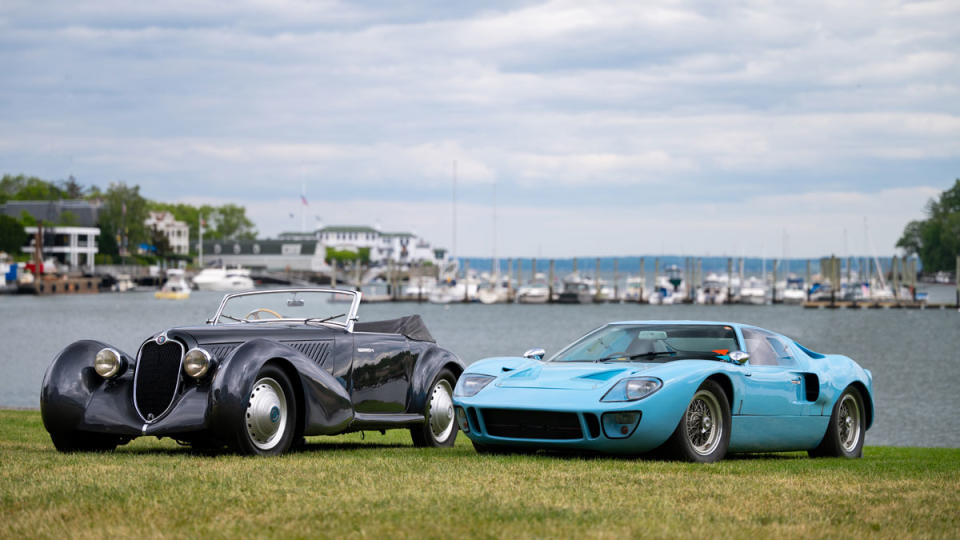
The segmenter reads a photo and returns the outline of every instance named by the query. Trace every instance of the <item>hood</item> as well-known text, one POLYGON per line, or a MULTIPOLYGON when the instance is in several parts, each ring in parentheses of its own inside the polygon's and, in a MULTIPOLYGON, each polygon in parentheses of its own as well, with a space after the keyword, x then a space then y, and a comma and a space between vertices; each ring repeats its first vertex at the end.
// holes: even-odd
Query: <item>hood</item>
POLYGON ((494 385, 504 388, 527 388, 581 390, 593 390, 608 386, 611 381, 627 376, 641 373, 649 369, 650 365, 638 364, 620 365, 585 363, 549 363, 537 362, 536 364, 522 367, 511 371, 505 371, 494 385))

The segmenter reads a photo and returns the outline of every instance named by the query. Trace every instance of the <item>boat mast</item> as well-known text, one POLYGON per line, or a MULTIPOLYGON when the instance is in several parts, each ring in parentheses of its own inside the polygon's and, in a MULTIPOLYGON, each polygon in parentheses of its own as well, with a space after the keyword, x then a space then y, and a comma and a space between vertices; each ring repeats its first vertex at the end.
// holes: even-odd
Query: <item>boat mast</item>
POLYGON ((496 194, 496 182, 494 179, 493 186, 493 199, 492 222, 492 253, 493 275, 495 281, 499 284, 499 274, 500 268, 499 261, 497 257, 497 226, 496 219, 497 221, 496 194))
POLYGON ((451 255, 452 260, 456 261, 457 225, 457 200, 456 196, 457 180, 457 161, 454 159, 452 169, 452 232, 451 255))

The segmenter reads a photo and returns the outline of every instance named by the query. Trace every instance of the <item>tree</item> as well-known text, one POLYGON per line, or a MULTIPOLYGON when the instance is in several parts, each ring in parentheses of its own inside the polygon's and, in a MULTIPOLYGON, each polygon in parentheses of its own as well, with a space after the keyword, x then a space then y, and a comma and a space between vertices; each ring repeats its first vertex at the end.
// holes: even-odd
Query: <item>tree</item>
POLYGON ((84 194, 84 189, 82 185, 77 182, 74 176, 70 175, 67 180, 59 182, 61 191, 67 199, 81 199, 84 194))
POLYGON ((0 251, 4 251, 10 254, 19 254, 28 241, 28 236, 24 229, 24 225, 14 218, 4 215, 0 215, 0 251))
POLYGON ((122 251, 125 246, 127 250, 151 239, 144 223, 147 217, 147 201, 139 194, 139 186, 129 186, 122 182, 112 183, 103 195, 103 205, 100 210, 99 217, 102 237, 109 232, 115 234, 126 240, 126 246, 122 245, 118 246, 122 251))
POLYGON ((904 250, 907 255, 919 255, 925 272, 947 271, 954 270, 956 257, 960 252, 960 179, 957 179, 952 187, 943 192, 938 199, 931 199, 927 206, 927 219, 914 221, 907 224, 901 237, 896 245, 904 250))
POLYGON ((244 207, 232 204, 226 204, 217 208, 214 217, 216 220, 216 234, 221 238, 225 240, 252 240, 256 238, 256 230, 252 221, 246 217, 244 207))
POLYGON ((154 247, 156 255, 162 258, 167 256, 171 252, 169 241, 165 233, 161 232, 155 224, 151 231, 151 245, 154 247))

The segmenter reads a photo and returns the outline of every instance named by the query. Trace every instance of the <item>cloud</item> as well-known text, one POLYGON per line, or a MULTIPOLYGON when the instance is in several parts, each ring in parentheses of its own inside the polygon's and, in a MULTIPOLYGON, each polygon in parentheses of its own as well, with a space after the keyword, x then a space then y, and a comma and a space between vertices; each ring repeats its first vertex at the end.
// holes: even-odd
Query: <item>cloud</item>
MULTIPOLYGON (((0 67, 6 78, 0 90, 0 161, 7 170, 61 179, 72 173, 86 183, 133 182, 154 198, 207 197, 256 202, 299 193, 301 184, 330 203, 443 204, 449 199, 454 160, 464 204, 485 201, 494 182, 503 201, 523 201, 561 215, 579 215, 582 208, 617 216, 618 227, 655 227, 642 215, 677 216, 703 211, 723 221, 728 205, 749 206, 755 198, 837 193, 875 197, 892 189, 947 185, 960 166, 960 38, 954 29, 960 11, 955 2, 752 2, 548 0, 539 2, 425 3, 309 1, 171 2, 156 4, 10 1, 0 5, 0 67)), ((698 229, 679 227, 676 242, 700 246, 698 229)), ((261 229, 277 230, 274 213, 263 211, 261 229)), ((827 215, 813 206, 812 217, 827 215)))

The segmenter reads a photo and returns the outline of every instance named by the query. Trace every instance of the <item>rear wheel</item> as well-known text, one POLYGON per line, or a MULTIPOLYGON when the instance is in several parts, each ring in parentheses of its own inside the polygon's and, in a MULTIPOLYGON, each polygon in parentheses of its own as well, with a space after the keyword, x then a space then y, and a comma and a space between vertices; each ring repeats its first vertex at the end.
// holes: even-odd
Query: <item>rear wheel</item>
POLYGON ((457 436, 458 428, 454 416, 454 410, 452 396, 457 377, 448 369, 444 368, 436 376, 430 388, 424 412, 425 422, 421 425, 411 427, 410 431, 414 446, 421 447, 452 447, 457 436))
POLYGON ((267 365, 261 369, 247 394, 247 405, 237 431, 237 449, 242 453, 256 455, 279 455, 289 450, 294 440, 297 420, 295 397, 292 384, 285 372, 275 365, 267 365))
POLYGON ((819 446, 808 452, 811 457, 834 457, 855 458, 862 457, 865 429, 865 410, 862 397, 855 388, 847 388, 835 404, 825 436, 819 446))
POLYGON ((666 442, 665 449, 670 457, 686 461, 706 463, 719 461, 726 453, 729 444, 731 416, 727 395, 719 384, 708 379, 696 391, 670 439, 666 442))
POLYGON ((115 450, 120 441, 118 437, 106 434, 77 432, 51 432, 50 435, 53 443, 57 450, 61 452, 107 452, 115 450))

